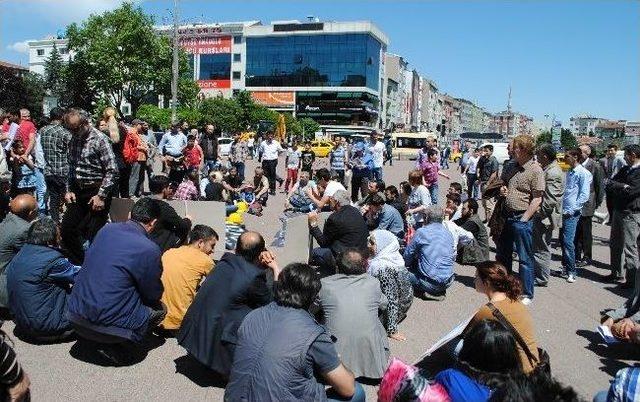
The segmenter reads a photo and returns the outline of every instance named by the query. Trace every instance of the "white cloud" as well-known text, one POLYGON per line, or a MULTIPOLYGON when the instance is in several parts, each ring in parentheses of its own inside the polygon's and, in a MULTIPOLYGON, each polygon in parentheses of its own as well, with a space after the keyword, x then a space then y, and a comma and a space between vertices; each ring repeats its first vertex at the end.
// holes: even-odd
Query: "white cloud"
POLYGON ((68 24, 74 22, 81 22, 91 14, 99 13, 117 8, 125 0, 32 0, 28 1, 19 1, 21 8, 29 14, 33 13, 47 19, 63 28, 68 24))
POLYGON ((7 49, 15 51, 15 52, 28 54, 29 50, 28 42, 33 40, 34 39, 30 39, 28 40, 16 42, 7 46, 7 49))

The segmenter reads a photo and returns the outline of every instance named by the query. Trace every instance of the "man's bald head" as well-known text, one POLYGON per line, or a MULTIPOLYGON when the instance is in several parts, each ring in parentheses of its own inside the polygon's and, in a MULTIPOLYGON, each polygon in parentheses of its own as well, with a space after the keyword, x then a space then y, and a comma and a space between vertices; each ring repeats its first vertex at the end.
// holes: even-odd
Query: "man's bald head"
POLYGON ((25 220, 30 221, 34 220, 37 216, 37 204, 36 200, 32 195, 26 194, 22 194, 17 196, 11 201, 10 205, 10 209, 13 214, 19 216, 25 220))
POLYGON ((250 262, 256 262, 260 253, 266 249, 265 244, 264 238, 257 232, 253 231, 247 231, 242 234, 238 239, 236 246, 236 254, 241 256, 250 262))

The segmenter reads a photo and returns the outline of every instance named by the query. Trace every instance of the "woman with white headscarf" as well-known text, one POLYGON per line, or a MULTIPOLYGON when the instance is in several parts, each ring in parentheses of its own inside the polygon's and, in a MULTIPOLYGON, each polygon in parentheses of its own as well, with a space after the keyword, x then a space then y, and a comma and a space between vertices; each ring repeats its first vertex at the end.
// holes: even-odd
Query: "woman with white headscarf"
POLYGON ((409 280, 409 274, 404 264, 403 258, 399 251, 399 243, 397 237, 392 233, 386 230, 373 230, 368 239, 368 246, 370 254, 368 273, 380 281, 381 290, 388 300, 388 305, 383 324, 387 331, 388 337, 400 341, 406 340, 405 336, 398 332, 398 324, 405 318, 413 300, 413 289, 409 280))

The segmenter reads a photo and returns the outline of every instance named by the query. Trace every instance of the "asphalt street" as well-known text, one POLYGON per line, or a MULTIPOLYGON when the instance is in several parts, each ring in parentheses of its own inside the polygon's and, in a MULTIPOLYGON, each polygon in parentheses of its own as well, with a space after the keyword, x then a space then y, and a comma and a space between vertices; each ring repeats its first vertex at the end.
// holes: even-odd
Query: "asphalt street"
MULTIPOLYGON (((54 345, 31 345, 14 338, 12 322, 6 322, 2 328, 12 337, 18 357, 31 378, 33 401, 113 401, 118 400, 149 401, 169 401, 222 400, 224 391, 212 376, 192 361, 174 339, 156 339, 146 359, 136 365, 125 367, 103 367, 76 342, 54 345)), ((622 304, 629 292, 601 280, 608 273, 609 255, 608 247, 609 227, 594 223, 594 255, 596 266, 583 269, 576 283, 570 284, 560 278, 553 278, 547 288, 536 288, 535 298, 530 308, 533 315, 539 344, 549 352, 553 374, 565 384, 573 386, 584 399, 590 400, 597 391, 607 387, 611 378, 619 368, 634 364, 640 356, 638 351, 624 345, 605 346, 595 331, 599 321, 599 310, 622 304)), ((390 340, 391 354, 407 362, 412 362, 443 335, 472 314, 487 300, 473 289, 474 268, 456 265, 456 279, 443 302, 415 300, 399 330, 409 338, 403 342, 390 340)), ((247 219, 247 227, 260 231, 269 244, 279 225, 278 219, 285 197, 279 192, 276 197, 271 199, 263 217, 247 219)), ((393 167, 385 166, 384 177, 387 184, 396 184, 405 179, 414 162, 409 161, 395 161, 393 167)), ((368 400, 375 400, 376 388, 367 385, 368 400)), ((554 269, 559 269, 559 247, 555 252, 554 269)), ((460 180, 460 175, 451 168, 448 172, 454 180, 460 180)), ((440 187, 441 194, 445 193, 449 182, 442 180, 440 187)), ((279 257, 290 251, 285 247, 274 251, 279 257)), ((247 172, 251 172, 254 162, 248 162, 247 172)), ((278 171, 282 174, 284 168, 281 160, 278 171)), ((326 159, 319 161, 317 168, 326 163, 326 159)))

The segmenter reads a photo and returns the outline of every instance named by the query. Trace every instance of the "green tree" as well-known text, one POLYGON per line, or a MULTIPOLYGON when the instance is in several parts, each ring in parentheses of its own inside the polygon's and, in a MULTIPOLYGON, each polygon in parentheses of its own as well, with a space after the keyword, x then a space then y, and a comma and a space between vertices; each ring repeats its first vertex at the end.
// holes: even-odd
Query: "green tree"
POLYGON ((54 44, 51 52, 44 65, 45 71, 44 77, 45 85, 45 89, 53 96, 60 98, 65 90, 65 66, 62 58, 55 44, 54 44))
POLYGON ((537 136, 536 141, 536 145, 539 146, 546 143, 551 143, 552 141, 552 136, 551 132, 547 131, 543 131, 537 136))
POLYGON ((62 107, 78 107, 86 110, 92 113, 96 111, 101 113, 105 106, 113 105, 113 103, 104 97, 99 97, 97 92, 95 91, 90 82, 90 68, 83 53, 79 52, 63 67, 63 79, 59 102, 62 107), (103 107, 97 107, 103 103, 103 107))
POLYGON ((320 130, 320 125, 314 120, 310 118, 303 118, 298 120, 303 130, 304 139, 306 140, 314 138, 316 132, 320 130))
MULTIPOLYGON (((169 38, 157 34, 153 27, 153 17, 144 13, 140 7, 135 7, 130 3, 124 3, 120 8, 97 15, 92 15, 80 25, 74 23, 68 26, 66 35, 69 40, 69 49, 82 54, 87 73, 89 85, 94 92, 103 94, 108 97, 111 104, 119 105, 125 100, 131 104, 131 110, 134 117, 142 102, 152 94, 170 94, 172 48, 169 38)), ((180 55, 180 71, 188 71, 187 55, 181 50, 180 55)))
POLYGON ((166 108, 159 108, 157 105, 145 104, 140 106, 138 110, 137 117, 147 122, 152 127, 156 129, 160 129, 165 130, 170 126, 171 118, 171 110, 166 108))
POLYGON ((231 132, 245 129, 243 128, 241 119, 242 115, 242 109, 234 99, 227 99, 220 97, 216 97, 203 100, 200 106, 199 111, 201 115, 201 123, 210 123, 215 125, 222 130, 226 132, 231 132))
POLYGON ((568 149, 574 148, 578 146, 578 143, 576 138, 571 132, 569 129, 563 129, 565 128, 561 129, 561 145, 565 150, 568 149))
POLYGON ((0 100, 0 110, 17 112, 21 108, 25 108, 29 109, 33 120, 36 121, 42 117, 42 107, 45 94, 45 85, 44 80, 41 75, 33 73, 16 74, 16 72, 7 68, 0 68, 0 100))

